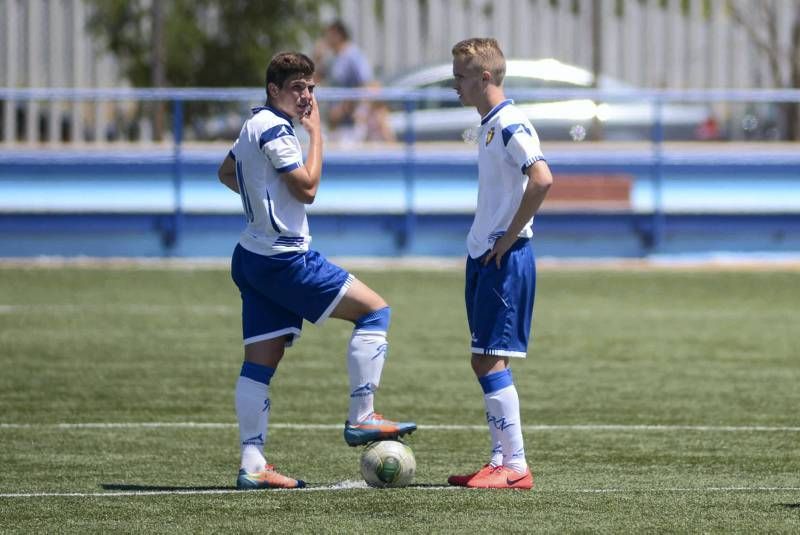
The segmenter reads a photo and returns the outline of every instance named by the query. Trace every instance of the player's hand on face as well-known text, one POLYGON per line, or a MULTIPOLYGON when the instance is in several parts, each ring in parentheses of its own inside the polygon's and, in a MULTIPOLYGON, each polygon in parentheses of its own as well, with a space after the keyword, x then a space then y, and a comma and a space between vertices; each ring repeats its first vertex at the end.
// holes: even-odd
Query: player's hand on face
POLYGON ((501 266, 501 262, 504 255, 511 247, 516 239, 516 237, 505 234, 497 240, 496 240, 492 249, 486 256, 483 261, 483 265, 486 266, 494 259, 498 270, 501 266))
POLYGON ((321 121, 318 107, 316 97, 312 94, 309 102, 304 113, 300 117, 299 119, 301 123, 307 130, 319 128, 321 121))

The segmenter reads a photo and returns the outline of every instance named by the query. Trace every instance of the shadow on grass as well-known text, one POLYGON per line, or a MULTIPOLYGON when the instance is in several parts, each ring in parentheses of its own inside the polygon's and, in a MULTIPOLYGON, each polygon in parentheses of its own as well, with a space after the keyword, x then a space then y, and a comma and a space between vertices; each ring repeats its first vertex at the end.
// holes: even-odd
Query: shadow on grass
POLYGON ((778 504, 778 506, 789 509, 800 509, 800 503, 781 503, 783 504, 778 504))
MULTIPOLYGON (((236 486, 170 486, 148 485, 126 484, 104 483, 100 485, 105 491, 132 492, 199 492, 206 491, 210 492, 217 491, 228 491, 237 490, 236 486)), ((447 485, 437 484, 411 484, 406 487, 412 489, 433 488, 452 488, 447 485)), ((309 484, 308 488, 326 488, 326 485, 319 485, 309 484)), ((356 487, 367 489, 371 487, 363 486, 365 487, 356 487)))
POLYGON ((147 485, 125 484, 100 484, 104 490, 113 491, 140 492, 176 492, 183 491, 187 492, 208 491, 237 490, 235 486, 163 486, 147 485))

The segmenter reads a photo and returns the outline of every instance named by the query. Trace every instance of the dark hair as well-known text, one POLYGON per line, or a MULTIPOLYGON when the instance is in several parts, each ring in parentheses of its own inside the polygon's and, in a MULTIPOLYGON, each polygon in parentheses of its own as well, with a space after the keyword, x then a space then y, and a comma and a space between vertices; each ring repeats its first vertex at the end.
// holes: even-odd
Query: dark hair
POLYGON ((292 78, 313 76, 315 69, 314 62, 307 56, 301 53, 289 52, 281 52, 272 57, 266 71, 266 88, 271 82, 282 88, 285 82, 292 78))
POLYGON ((328 29, 332 30, 339 34, 345 41, 350 41, 350 33, 347 27, 341 20, 337 19, 331 23, 328 27, 328 29))

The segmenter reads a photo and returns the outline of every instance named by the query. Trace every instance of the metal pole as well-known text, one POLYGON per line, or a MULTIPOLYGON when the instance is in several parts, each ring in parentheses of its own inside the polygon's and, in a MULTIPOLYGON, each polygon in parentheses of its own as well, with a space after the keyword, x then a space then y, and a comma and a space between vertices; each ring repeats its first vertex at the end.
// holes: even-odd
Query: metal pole
POLYGON ((663 120, 663 102, 661 96, 657 96, 654 102, 654 107, 655 115, 653 129, 653 155, 654 159, 653 166, 654 208, 653 213, 651 243, 649 245, 649 252, 653 252, 657 251, 663 240, 665 225, 665 219, 663 203, 663 141, 664 137, 663 120))
MULTIPOLYGON (((602 0, 595 0, 591 5, 592 43, 592 71, 593 77, 592 88, 596 90, 599 86, 599 80, 603 70, 603 19, 604 13, 602 0)), ((600 142, 603 138, 603 125, 596 113, 592 118, 590 139, 600 142)))
POLYGON ((405 161, 403 166, 405 193, 405 216, 402 230, 399 237, 399 246, 400 254, 407 254, 411 251, 416 223, 416 216, 414 206, 415 166, 415 132, 413 124, 413 114, 416 106, 416 102, 412 100, 405 101, 406 122, 405 141, 405 161))
POLYGON ((168 229, 164 237, 164 243, 168 253, 173 251, 177 246, 181 234, 182 220, 182 193, 183 171, 182 152, 183 108, 181 99, 174 99, 173 104, 173 180, 174 206, 171 229, 168 229))

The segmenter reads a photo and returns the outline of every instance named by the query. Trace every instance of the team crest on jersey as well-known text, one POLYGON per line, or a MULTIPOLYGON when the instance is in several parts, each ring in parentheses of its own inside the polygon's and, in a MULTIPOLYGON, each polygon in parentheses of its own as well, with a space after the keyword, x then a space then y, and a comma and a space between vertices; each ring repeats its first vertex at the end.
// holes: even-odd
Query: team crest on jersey
POLYGON ((495 129, 494 127, 491 127, 487 133, 486 138, 485 145, 488 146, 494 137, 495 129))

